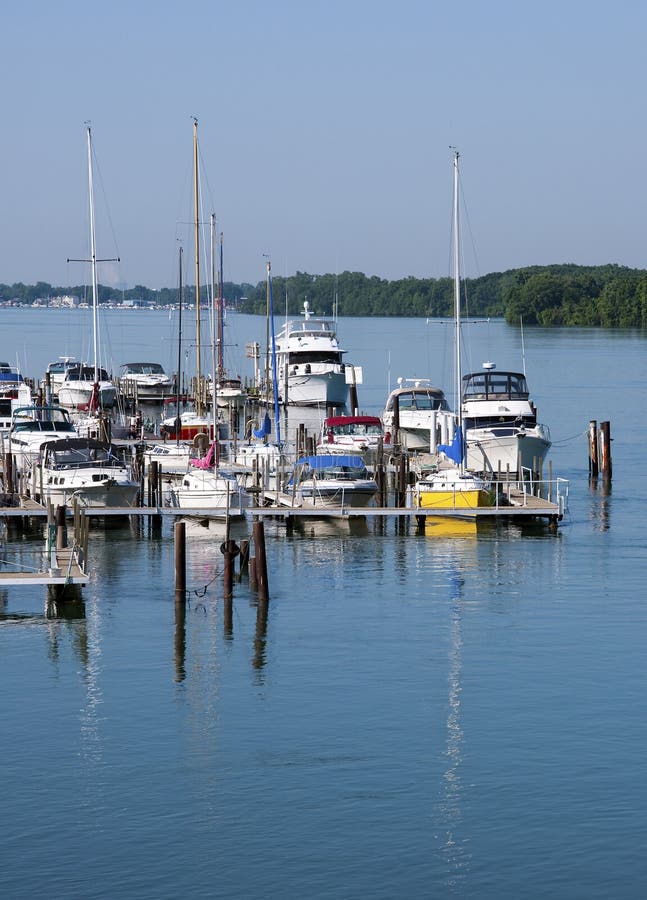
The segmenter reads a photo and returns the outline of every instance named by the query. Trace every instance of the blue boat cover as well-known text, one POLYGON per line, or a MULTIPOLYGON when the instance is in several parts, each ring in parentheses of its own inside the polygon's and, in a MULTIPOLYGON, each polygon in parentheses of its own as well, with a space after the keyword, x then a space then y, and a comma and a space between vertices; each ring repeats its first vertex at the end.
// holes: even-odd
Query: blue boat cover
POLYGON ((354 455, 326 454, 321 455, 303 457, 297 461, 297 465, 303 465, 307 464, 313 469, 318 469, 343 466, 355 468, 365 468, 364 460, 360 456, 354 455))

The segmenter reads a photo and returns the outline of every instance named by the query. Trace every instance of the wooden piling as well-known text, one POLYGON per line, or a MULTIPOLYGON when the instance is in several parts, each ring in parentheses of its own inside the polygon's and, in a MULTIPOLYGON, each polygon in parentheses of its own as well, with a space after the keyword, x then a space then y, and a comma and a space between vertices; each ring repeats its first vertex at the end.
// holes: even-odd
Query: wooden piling
POLYGON ((589 451, 589 475, 593 478, 597 478, 599 471, 599 457, 598 436, 597 421, 592 419, 589 423, 588 439, 589 451))
POLYGON ((174 528, 175 556, 175 602, 186 603, 186 527, 184 522, 180 521, 175 523, 174 528))
POLYGON ((67 538, 66 509, 65 505, 56 507, 56 549, 65 549, 68 545, 67 538))
POLYGON ((269 594, 267 568, 265 547, 264 524, 262 521, 255 521, 253 525, 253 535, 255 551, 256 565, 256 575, 258 586, 258 593, 259 599, 269 600, 269 594))
POLYGON ((612 475, 611 442, 610 427, 610 421, 605 421, 600 423, 600 444, 601 442, 600 452, 601 464, 603 479, 607 481, 611 481, 612 475))
POLYGON ((247 538, 240 541, 239 581, 249 573, 249 564, 250 542, 247 538))

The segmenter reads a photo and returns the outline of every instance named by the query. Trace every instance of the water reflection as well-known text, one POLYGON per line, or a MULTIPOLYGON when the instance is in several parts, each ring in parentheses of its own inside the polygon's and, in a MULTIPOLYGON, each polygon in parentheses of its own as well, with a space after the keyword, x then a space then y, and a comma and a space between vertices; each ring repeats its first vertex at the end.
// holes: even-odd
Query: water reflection
POLYGON ((445 880, 452 893, 459 892, 468 874, 471 855, 460 831, 463 824, 463 786, 461 776, 461 767, 463 759, 463 731, 461 719, 462 665, 462 654, 463 644, 461 615, 465 580, 457 561, 449 567, 450 601, 449 661, 447 682, 448 692, 447 715, 445 726, 445 752, 446 765, 442 775, 442 795, 437 807, 438 820, 441 827, 440 844, 439 850, 446 874, 445 880))

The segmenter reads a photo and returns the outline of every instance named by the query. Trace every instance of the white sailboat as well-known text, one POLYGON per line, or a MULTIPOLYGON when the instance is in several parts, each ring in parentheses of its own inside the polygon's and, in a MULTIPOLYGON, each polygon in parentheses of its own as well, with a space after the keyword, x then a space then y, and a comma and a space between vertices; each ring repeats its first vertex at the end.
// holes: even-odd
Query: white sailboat
MULTIPOLYGON (((234 475, 220 467, 217 413, 217 402, 211 404, 211 417, 205 416, 205 426, 203 433, 212 435, 212 442, 207 456, 202 459, 192 459, 187 470, 178 483, 169 487, 168 497, 171 506, 189 510, 204 510, 209 517, 230 519, 244 516, 243 509, 250 504, 251 497, 238 484, 234 475)), ((194 120, 194 215, 196 267, 196 337, 197 401, 196 416, 202 417, 200 390, 201 377, 200 354, 199 249, 199 192, 197 138, 197 121, 194 120)), ((212 359, 215 359, 214 346, 212 341, 212 359)))
POLYGON ((78 260, 68 259, 68 262, 91 262, 92 292, 93 354, 93 366, 78 364, 65 370, 58 392, 59 403, 67 408, 82 410, 96 415, 102 408, 112 408, 116 400, 116 388, 109 378, 105 370, 99 366, 98 307, 98 295, 97 262, 119 261, 119 259, 98 260, 96 253, 95 215, 91 127, 87 127, 88 181, 90 228, 90 242, 91 258, 87 260, 78 260))
MULTIPOLYGON (((464 467, 465 447, 461 406, 459 401, 458 419, 452 443, 439 445, 438 449, 443 455, 446 461, 439 465, 437 471, 429 473, 418 480, 416 488, 419 506, 427 510, 440 509, 473 509, 493 505, 494 497, 488 481, 472 472, 466 471, 464 467)), ((453 162, 454 170, 454 194, 453 217, 454 245, 454 302, 455 324, 455 368, 456 390, 458 396, 461 383, 461 342, 460 319, 461 308, 460 289, 459 198, 459 153, 455 149, 453 162)))

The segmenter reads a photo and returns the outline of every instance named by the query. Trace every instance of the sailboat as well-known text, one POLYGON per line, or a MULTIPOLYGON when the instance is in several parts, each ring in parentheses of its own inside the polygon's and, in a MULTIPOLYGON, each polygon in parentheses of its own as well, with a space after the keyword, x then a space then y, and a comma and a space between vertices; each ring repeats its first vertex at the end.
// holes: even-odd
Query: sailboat
POLYGON ((225 303, 223 289, 223 233, 219 234, 219 255, 217 289, 217 297, 215 289, 215 217, 212 212, 211 219, 211 282, 213 346, 215 350, 213 365, 214 372, 207 381, 207 396, 211 403, 215 403, 222 408, 239 408, 243 406, 247 396, 240 376, 235 376, 226 371, 224 355, 224 313, 225 303))
POLYGON ((106 260, 98 260, 96 253, 95 216, 92 151, 92 140, 91 127, 87 127, 88 180, 91 256, 90 260, 76 260, 68 259, 68 262, 91 262, 92 292, 93 351, 93 365, 75 364, 66 368, 58 392, 59 404, 67 408, 85 411, 96 416, 102 408, 112 408, 116 400, 116 387, 109 378, 106 371, 99 366, 98 315, 98 295, 97 262, 119 261, 118 259, 106 260))
POLYGON ((206 442, 216 439, 217 417, 208 415, 204 407, 203 398, 204 388, 201 367, 201 312, 200 279, 199 220, 199 183, 197 119, 194 119, 193 139, 194 195, 195 268, 196 347, 195 405, 193 409, 177 410, 175 415, 165 418, 161 424, 166 436, 184 441, 194 440, 198 435, 206 435, 206 442))
MULTIPOLYGON (((474 509, 491 506, 494 502, 494 496, 486 479, 464 469, 465 447, 461 406, 458 401, 459 414, 455 432, 451 444, 439 444, 438 449, 444 457, 443 463, 438 466, 437 470, 419 479, 417 486, 418 505, 425 509, 474 509)), ((457 397, 459 396, 461 381, 460 282, 459 205, 459 153, 454 149, 454 191, 453 214, 454 248, 454 307, 455 329, 455 372, 457 397)))
MULTIPOLYGON (((234 474, 220 468, 220 452, 216 402, 212 402, 210 418, 202 414, 201 403, 200 324, 199 267, 199 221, 197 123, 194 119, 194 216, 196 265, 196 386, 196 418, 204 418, 202 433, 210 435, 212 441, 206 456, 201 459, 191 459, 188 470, 184 474, 179 483, 170 487, 169 494, 170 505, 189 510, 204 510, 209 517, 230 519, 244 516, 243 508, 250 505, 251 498, 238 483, 234 474)), ((183 429, 185 413, 180 414, 178 409, 177 422, 183 429)))

